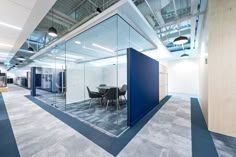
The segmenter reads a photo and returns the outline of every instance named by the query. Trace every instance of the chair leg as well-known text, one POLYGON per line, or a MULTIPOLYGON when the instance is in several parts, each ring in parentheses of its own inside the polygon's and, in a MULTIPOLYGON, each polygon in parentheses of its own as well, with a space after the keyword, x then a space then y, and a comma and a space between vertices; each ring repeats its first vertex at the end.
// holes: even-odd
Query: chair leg
POLYGON ((106 111, 108 109, 109 101, 108 99, 107 102, 106 111))
POLYGON ((117 110, 119 110, 120 109, 119 100, 118 98, 117 100, 117 110))
POLYGON ((127 101, 126 98, 125 94, 124 97, 125 101, 127 101))
POLYGON ((92 103, 92 99, 90 99, 90 103, 89 108, 90 108, 92 103))

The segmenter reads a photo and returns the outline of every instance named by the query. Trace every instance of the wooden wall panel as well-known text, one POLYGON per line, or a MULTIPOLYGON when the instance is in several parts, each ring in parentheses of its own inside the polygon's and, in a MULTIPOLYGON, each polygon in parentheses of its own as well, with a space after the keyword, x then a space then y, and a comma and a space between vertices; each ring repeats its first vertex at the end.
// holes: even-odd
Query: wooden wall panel
POLYGON ((208 126, 211 131, 221 133, 227 135, 236 137, 236 48, 235 44, 236 40, 236 0, 229 0, 225 1, 221 0, 209 0, 208 2, 209 8, 208 12, 209 24, 209 32, 208 49, 209 53, 208 60, 208 70, 209 74, 208 79, 209 86, 208 87, 208 119, 208 126))
POLYGON ((167 67, 161 64, 159 64, 159 99, 160 101, 168 95, 168 78, 167 67))

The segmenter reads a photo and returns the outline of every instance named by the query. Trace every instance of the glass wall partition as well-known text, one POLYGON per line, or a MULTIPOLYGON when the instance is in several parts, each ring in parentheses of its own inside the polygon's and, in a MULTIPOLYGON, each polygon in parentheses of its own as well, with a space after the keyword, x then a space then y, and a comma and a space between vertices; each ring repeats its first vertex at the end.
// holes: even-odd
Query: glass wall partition
POLYGON ((39 94, 39 98, 51 105, 103 132, 111 136, 119 136, 128 128, 127 123, 127 52, 127 48, 133 48, 142 52, 154 48, 154 46, 133 29, 131 26, 118 15, 116 15, 111 17, 91 28, 48 51, 48 52, 36 59, 42 65, 46 64, 46 67, 40 67, 40 72, 43 78, 46 70, 49 79, 52 83, 46 87, 51 89, 46 91, 41 89, 43 87, 37 89, 38 93, 43 92, 45 94, 39 94))
POLYGON ((65 45, 64 43, 60 45, 59 45, 52 49, 48 50, 48 52, 44 54, 39 57, 34 61, 36 66, 36 92, 37 98, 46 103, 63 111, 65 111, 65 104, 66 86, 65 81, 66 83, 65 72, 65 45))

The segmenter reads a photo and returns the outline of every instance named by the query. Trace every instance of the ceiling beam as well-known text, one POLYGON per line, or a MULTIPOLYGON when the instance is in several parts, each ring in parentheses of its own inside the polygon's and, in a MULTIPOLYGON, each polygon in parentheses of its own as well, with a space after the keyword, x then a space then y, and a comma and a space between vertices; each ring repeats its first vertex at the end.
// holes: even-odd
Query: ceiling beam
POLYGON ((162 28, 167 27, 173 25, 175 25, 182 22, 187 20, 191 20, 193 18, 197 16, 202 15, 206 12, 204 11, 202 12, 200 12, 193 15, 187 16, 184 17, 178 20, 176 20, 166 23, 165 25, 154 28, 155 31, 156 29, 156 31, 162 28))
MULTIPOLYGON (((176 33, 172 33, 165 36, 160 39, 163 41, 165 41, 170 39, 175 38, 179 36, 179 32, 174 32, 176 33)), ((183 35, 189 35, 191 33, 191 29, 188 29, 180 31, 180 34, 183 35)))
MULTIPOLYGON (((195 37, 195 33, 196 23, 196 15, 194 19, 193 17, 191 20, 191 47, 190 45, 191 49, 194 49, 195 41, 194 42, 195 37)), ((191 0, 191 14, 196 14, 198 10, 197 11, 198 4, 198 0, 191 0)))

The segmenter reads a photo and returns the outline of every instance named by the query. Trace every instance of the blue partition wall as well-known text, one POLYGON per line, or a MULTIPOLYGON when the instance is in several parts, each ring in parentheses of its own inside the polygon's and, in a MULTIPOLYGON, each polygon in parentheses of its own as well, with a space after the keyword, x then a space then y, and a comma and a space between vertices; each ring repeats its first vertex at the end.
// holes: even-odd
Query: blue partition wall
POLYGON ((152 109, 159 104, 159 62, 135 50, 131 48, 127 49, 127 68, 128 84, 128 126, 132 126, 148 113, 152 109))

